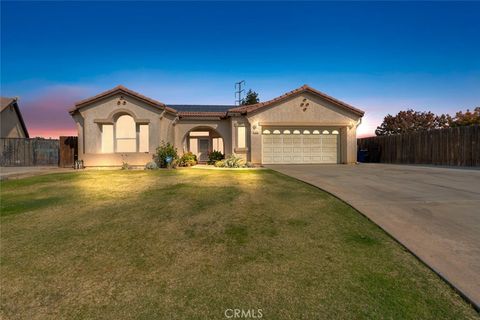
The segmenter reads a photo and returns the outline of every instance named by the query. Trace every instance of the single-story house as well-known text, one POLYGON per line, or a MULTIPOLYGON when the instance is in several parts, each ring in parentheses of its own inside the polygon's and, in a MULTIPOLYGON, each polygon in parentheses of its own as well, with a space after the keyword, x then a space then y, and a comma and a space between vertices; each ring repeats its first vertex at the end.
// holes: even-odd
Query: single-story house
POLYGON ((346 103, 305 85, 299 88, 268 101, 246 106, 220 105, 168 105, 140 94, 122 86, 117 87, 76 103, 70 111, 78 130, 78 156, 85 166, 119 166, 124 161, 132 165, 143 165, 150 161, 161 141, 170 142, 175 146, 180 154, 190 151, 196 154, 200 161, 207 161, 209 151, 218 150, 226 154, 235 154, 254 164, 264 164, 341 163, 354 163, 356 159, 356 130, 361 121, 364 112, 346 103))
POLYGON ((24 121, 18 105, 18 99, 14 98, 0 97, 0 115, 1 127, 0 138, 29 138, 29 134, 24 121))

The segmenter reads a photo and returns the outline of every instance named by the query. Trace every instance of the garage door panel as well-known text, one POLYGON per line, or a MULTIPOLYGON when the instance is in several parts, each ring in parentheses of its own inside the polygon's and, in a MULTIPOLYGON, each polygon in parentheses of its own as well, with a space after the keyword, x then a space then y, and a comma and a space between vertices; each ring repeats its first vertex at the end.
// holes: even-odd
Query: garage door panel
MULTIPOLYGON (((279 135, 262 135, 262 147, 263 157, 262 162, 266 164, 271 163, 338 163, 338 140, 339 135, 324 134, 316 135, 301 134, 289 135, 277 134, 279 135)), ((297 130, 304 131, 295 128, 287 128, 292 132, 297 130)), ((275 131, 272 128, 271 132, 275 131)))

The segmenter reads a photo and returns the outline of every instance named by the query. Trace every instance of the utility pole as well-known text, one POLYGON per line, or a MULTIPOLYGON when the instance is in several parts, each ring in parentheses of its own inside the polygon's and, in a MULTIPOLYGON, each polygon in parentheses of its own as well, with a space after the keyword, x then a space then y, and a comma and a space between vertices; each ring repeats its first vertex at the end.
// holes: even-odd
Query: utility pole
POLYGON ((245 80, 241 80, 243 81, 237 82, 235 84, 235 105, 240 105, 243 99, 242 96, 245 90, 244 88, 245 86, 245 80))

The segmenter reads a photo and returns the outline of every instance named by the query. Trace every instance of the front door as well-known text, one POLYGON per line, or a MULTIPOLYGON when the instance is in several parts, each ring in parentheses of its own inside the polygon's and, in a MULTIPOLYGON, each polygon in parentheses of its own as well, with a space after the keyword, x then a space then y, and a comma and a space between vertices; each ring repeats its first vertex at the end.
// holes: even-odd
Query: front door
POLYGON ((204 162, 208 161, 209 142, 209 139, 204 139, 200 138, 199 140, 198 138, 198 153, 199 157, 198 160, 202 162, 204 162))

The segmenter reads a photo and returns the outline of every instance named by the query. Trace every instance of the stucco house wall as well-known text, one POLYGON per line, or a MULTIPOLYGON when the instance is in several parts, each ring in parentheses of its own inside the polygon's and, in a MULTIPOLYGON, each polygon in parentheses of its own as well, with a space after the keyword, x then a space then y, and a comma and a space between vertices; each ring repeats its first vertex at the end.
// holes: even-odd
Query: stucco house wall
POLYGON ((221 120, 179 120, 175 125, 175 130, 174 128, 175 135, 174 144, 180 155, 187 151, 185 148, 186 138, 189 132, 196 129, 201 130, 202 128, 206 128, 215 130, 223 138, 224 144, 224 154, 232 154, 232 149, 231 126, 230 119, 223 119, 221 120))
POLYGON ((0 124, 0 138, 28 138, 29 136, 24 122, 17 103, 17 100, 13 98, 9 98, 1 97, 1 101, 0 124))
POLYGON ((173 143, 180 155, 188 150, 187 137, 191 131, 205 131, 214 132, 223 139, 225 154, 234 154, 259 165, 262 161, 262 133, 264 128, 291 128, 306 129, 310 128, 334 130, 340 132, 336 147, 337 163, 352 163, 356 161, 356 129, 363 115, 362 111, 307 86, 303 86, 272 100, 253 105, 236 107, 232 106, 222 111, 178 111, 164 104, 123 87, 120 86, 78 103, 70 112, 77 126, 79 142, 79 159, 83 160, 86 166, 119 166, 124 161, 132 165, 142 166, 153 158, 156 149, 162 141, 173 143), (137 125, 148 124, 149 136, 148 152, 112 153, 102 153, 102 124, 114 124, 119 116, 129 114, 137 125), (245 127, 245 147, 239 146, 238 128, 245 127))
POLYGON ((79 144, 79 159, 83 160, 86 166, 116 166, 121 165, 124 160, 132 165, 143 165, 149 161, 151 161, 156 149, 162 140, 169 141, 173 141, 173 123, 175 116, 132 97, 120 93, 95 102, 82 108, 72 116, 77 124, 79 144), (101 153, 101 125, 112 123, 122 114, 128 114, 132 116, 136 123, 148 124, 149 128, 149 151, 144 153, 101 153), (117 104, 121 97, 123 99, 120 105, 117 104))
POLYGON ((25 138, 26 136, 18 118, 17 113, 12 109, 8 108, 2 111, 0 116, 1 120, 1 137, 6 138, 25 138))
POLYGON ((247 115, 247 119, 250 124, 250 158, 253 163, 261 163, 262 157, 262 131, 264 127, 273 126, 290 126, 307 127, 312 126, 316 128, 337 129, 340 131, 340 163, 352 163, 356 161, 356 128, 361 117, 352 112, 341 109, 330 102, 315 95, 307 92, 290 98, 285 101, 279 102, 260 110, 247 115))

